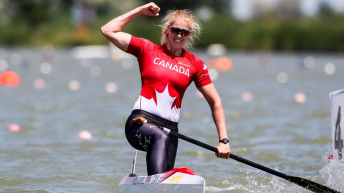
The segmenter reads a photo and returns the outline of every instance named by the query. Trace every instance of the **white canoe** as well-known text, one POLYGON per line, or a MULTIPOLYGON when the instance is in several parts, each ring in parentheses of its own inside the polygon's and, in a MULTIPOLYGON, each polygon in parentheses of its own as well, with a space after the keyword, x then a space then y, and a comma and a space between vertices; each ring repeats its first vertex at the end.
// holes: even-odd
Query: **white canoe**
POLYGON ((127 175, 120 181, 119 186, 119 191, 124 193, 133 192, 150 192, 148 193, 157 192, 162 192, 166 193, 170 192, 191 193, 204 193, 205 186, 205 182, 204 178, 200 176, 195 174, 191 169, 187 168, 175 168, 167 172, 150 176, 140 176, 130 177, 127 175))

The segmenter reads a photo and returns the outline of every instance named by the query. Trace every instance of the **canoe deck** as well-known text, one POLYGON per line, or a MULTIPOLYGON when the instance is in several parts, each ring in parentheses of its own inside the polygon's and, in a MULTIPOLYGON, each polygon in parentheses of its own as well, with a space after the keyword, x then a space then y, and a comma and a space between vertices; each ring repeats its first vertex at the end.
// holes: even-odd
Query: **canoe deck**
POLYGON ((120 181, 119 186, 119 191, 122 192, 172 192, 203 193, 205 188, 205 182, 204 178, 194 173, 191 169, 187 168, 175 168, 171 170, 164 173, 154 175, 150 176, 139 176, 129 177, 129 175, 124 176, 124 178, 120 181))

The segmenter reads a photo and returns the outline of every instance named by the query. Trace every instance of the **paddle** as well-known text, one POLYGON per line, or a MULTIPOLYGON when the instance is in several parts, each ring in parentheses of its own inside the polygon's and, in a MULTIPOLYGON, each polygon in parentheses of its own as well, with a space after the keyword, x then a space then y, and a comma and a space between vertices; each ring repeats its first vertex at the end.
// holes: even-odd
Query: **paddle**
MULTIPOLYGON (((285 174, 269 168, 264 166, 235 155, 231 153, 229 157, 232 159, 259 169, 271 174, 275 175, 289 181, 298 185, 314 192, 321 193, 341 193, 338 191, 334 190, 330 188, 303 178, 291 176, 285 174)), ((168 134, 171 134, 179 138, 189 142, 207 149, 211 151, 215 152, 219 151, 214 147, 204 143, 183 135, 177 132, 169 130, 169 129, 163 127, 159 127, 168 134)))

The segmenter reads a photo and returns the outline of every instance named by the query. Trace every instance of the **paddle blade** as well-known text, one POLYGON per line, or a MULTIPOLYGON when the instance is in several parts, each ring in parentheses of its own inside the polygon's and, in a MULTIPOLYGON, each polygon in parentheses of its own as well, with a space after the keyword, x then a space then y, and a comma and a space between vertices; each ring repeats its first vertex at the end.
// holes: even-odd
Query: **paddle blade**
POLYGON ((287 179, 289 181, 298 184, 300 186, 310 190, 314 192, 321 193, 341 193, 338 191, 334 190, 330 188, 317 183, 313 182, 309 180, 298 177, 290 176, 288 176, 287 179))

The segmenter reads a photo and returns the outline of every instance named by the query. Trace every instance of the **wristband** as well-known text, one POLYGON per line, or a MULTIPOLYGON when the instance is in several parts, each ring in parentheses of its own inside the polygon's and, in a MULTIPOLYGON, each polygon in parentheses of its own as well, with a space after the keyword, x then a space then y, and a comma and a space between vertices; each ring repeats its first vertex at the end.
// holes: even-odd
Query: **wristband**
POLYGON ((229 140, 226 138, 223 139, 218 141, 224 143, 225 144, 229 143, 229 140))

